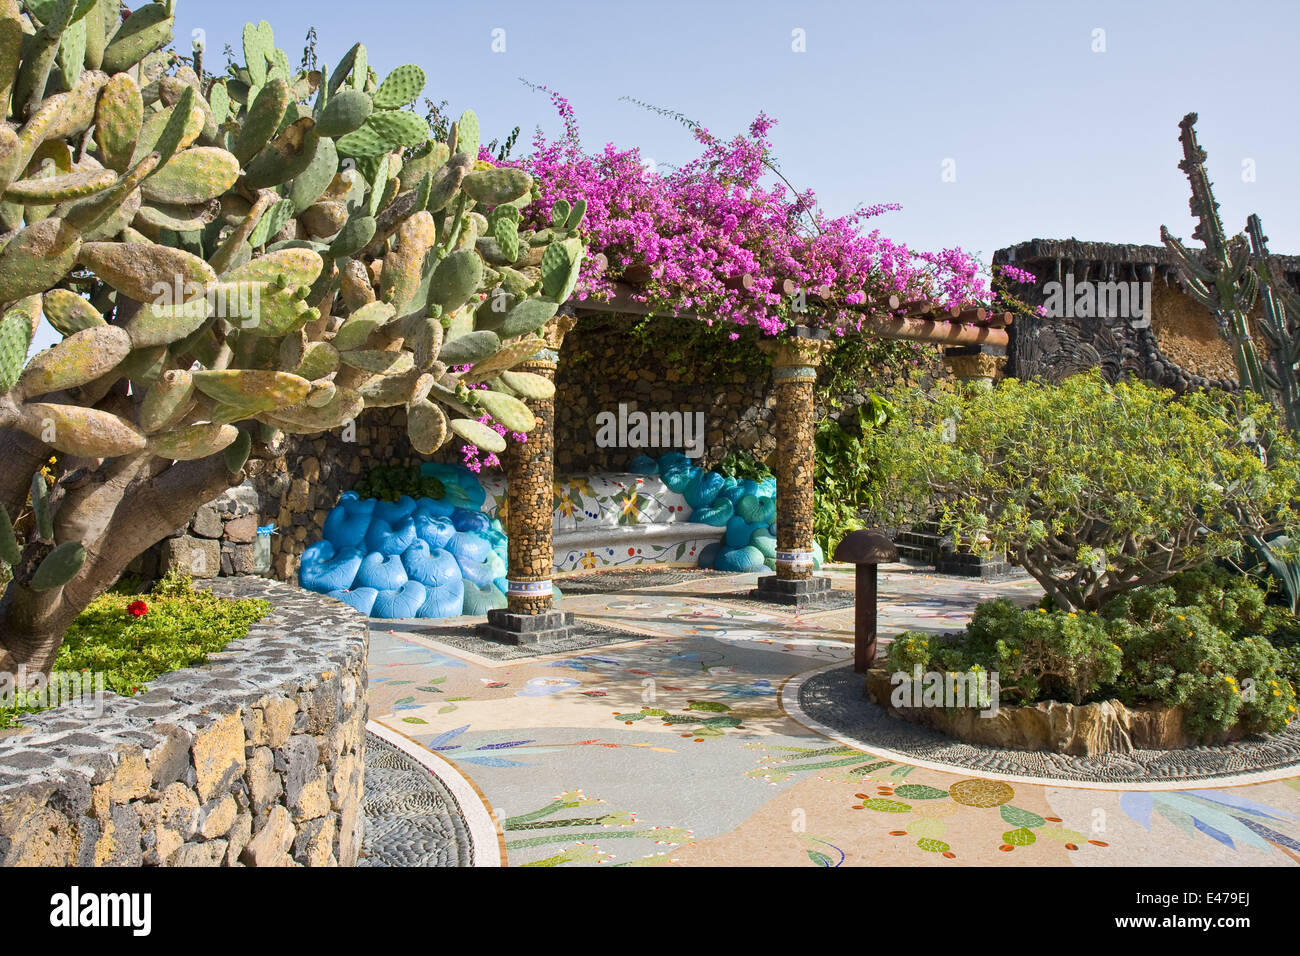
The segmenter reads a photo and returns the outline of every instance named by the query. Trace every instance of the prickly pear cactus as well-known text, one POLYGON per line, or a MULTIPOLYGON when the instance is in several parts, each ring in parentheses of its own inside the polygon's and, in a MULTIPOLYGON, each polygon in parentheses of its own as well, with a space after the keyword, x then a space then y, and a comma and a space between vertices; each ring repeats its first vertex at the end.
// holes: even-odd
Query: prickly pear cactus
MULTIPOLYGON (((0 100, 9 123, 0 125, 0 428, 23 431, 74 463, 136 455, 171 462, 223 454, 233 476, 268 435, 318 432, 342 426, 367 407, 406 405, 414 447, 429 454, 453 434, 495 448, 492 420, 524 433, 534 424, 523 400, 549 395, 545 381, 509 371, 542 348, 541 331, 573 289, 583 250, 576 233, 582 209, 558 209, 551 229, 520 234, 520 211, 536 193, 528 174, 478 160, 478 118, 466 110, 444 142, 431 141, 427 121, 409 108, 425 91, 425 70, 408 64, 379 79, 358 42, 332 70, 295 70, 265 21, 244 27, 241 63, 219 76, 205 75, 199 48, 191 66, 170 52, 175 0, 120 10, 118 0, 0 0, 0 100), (28 360, 29 342, 44 321, 63 339, 28 360)), ((28 535, 46 548, 39 586, 57 589, 78 573, 86 550, 54 539, 54 527, 28 535)), ((13 565, 21 556, 9 516, 0 523, 0 557, 13 565)))

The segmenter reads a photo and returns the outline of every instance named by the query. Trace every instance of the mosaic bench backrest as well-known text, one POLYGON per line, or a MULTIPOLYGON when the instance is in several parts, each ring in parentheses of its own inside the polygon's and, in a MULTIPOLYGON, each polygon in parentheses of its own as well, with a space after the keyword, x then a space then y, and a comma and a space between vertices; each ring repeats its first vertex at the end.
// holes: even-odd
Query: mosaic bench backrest
MULTIPOLYGON (((604 473, 595 475, 560 478, 554 483, 554 531, 593 530, 603 527, 613 528, 622 526, 673 523, 687 521, 692 510, 682 494, 671 490, 660 477, 631 473, 604 473)), ((502 474, 481 478, 487 496, 482 511, 492 517, 498 517, 506 494, 506 480, 502 474)))

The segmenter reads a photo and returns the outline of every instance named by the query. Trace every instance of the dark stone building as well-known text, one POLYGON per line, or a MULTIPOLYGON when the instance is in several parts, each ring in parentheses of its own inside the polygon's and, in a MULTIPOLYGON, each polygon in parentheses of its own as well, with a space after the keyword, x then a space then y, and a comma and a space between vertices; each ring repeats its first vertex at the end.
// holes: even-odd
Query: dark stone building
MULTIPOLYGON (((1087 368, 1099 367, 1110 381, 1128 374, 1180 391, 1193 387, 1238 388, 1232 351, 1221 335, 1214 316, 1184 292, 1172 254, 1163 247, 1036 239, 996 251, 993 265, 1012 265, 1035 274, 1036 285, 1015 290, 1028 305, 1047 307, 1048 316, 1018 317, 1011 328, 1006 374, 1024 378, 1039 376, 1053 382, 1087 368)), ((1278 256, 1289 282, 1300 288, 1300 257, 1278 256)), ((1252 316, 1257 318, 1261 307, 1257 304, 1252 316)), ((1266 345, 1256 337, 1262 354, 1266 345)))

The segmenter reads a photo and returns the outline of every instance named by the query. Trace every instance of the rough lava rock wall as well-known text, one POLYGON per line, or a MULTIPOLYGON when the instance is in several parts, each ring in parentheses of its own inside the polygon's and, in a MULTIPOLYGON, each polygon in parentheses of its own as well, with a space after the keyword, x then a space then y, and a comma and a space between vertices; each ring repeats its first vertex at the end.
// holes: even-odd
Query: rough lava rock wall
POLYGON ((258 577, 236 577, 213 582, 212 591, 223 596, 264 598, 273 605, 270 613, 202 666, 175 671, 153 680, 147 693, 131 699, 107 693, 102 715, 91 719, 66 706, 24 718, 25 731, 0 738, 0 865, 168 866, 313 866, 354 865, 361 842, 368 631, 365 620, 342 602, 258 577))

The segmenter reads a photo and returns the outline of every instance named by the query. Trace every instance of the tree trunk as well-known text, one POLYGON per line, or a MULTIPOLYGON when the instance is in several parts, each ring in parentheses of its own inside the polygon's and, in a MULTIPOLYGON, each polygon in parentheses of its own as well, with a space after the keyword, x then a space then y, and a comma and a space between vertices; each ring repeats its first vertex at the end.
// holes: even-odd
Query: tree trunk
POLYGON ((95 475, 61 487, 61 494, 54 502, 55 541, 81 541, 88 555, 78 574, 61 588, 38 591, 30 587, 31 576, 52 544, 30 540, 0 604, 0 671, 16 674, 21 665, 30 676, 51 671, 66 628, 93 600, 113 585, 133 559, 183 524, 203 504, 243 480, 243 472, 230 474, 221 455, 169 465, 147 455, 110 461, 95 475))
POLYGON ((32 476, 40 469, 51 453, 49 447, 35 438, 14 429, 0 430, 0 483, 0 507, 4 507, 12 519, 16 519, 26 502, 30 489, 32 476))

